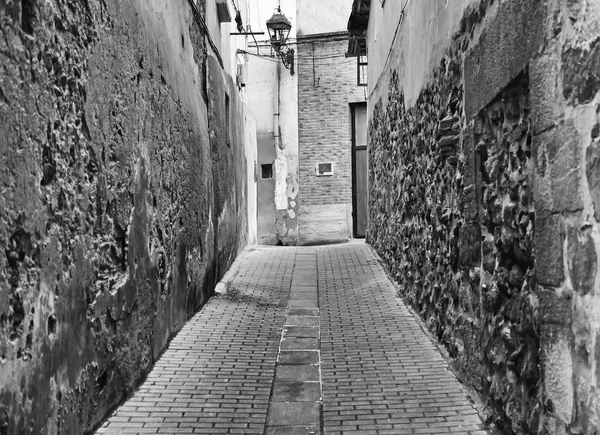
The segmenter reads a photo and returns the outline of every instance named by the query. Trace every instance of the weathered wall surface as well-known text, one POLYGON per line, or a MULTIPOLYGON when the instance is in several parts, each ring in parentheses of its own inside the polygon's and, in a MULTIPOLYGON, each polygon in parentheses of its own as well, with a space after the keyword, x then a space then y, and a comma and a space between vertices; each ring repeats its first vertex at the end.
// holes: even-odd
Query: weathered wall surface
POLYGON ((352 236, 351 210, 352 206, 352 136, 351 103, 365 101, 364 89, 356 85, 356 58, 342 58, 348 41, 337 41, 332 37, 313 35, 302 39, 303 43, 298 45, 298 116, 300 200, 299 221, 300 243, 305 243, 330 240, 345 240, 352 236), (333 162, 334 175, 329 176, 317 176, 316 166, 318 162, 333 162))
MULTIPOLYGON (((246 89, 248 104, 256 116, 259 160, 258 167, 262 164, 273 164, 273 181, 258 180, 258 243, 273 244, 278 243, 295 245, 298 237, 298 173, 297 74, 293 75, 280 64, 280 60, 270 58, 264 59, 254 56, 248 56, 248 85, 246 89)), ((274 1, 254 0, 249 3, 253 11, 251 23, 252 29, 266 31, 266 23, 279 3, 274 1)), ((288 38, 295 39, 297 30, 296 17, 296 0, 282 0, 280 4, 282 13, 290 20, 292 28, 288 38)), ((260 49, 261 55, 270 57, 273 53, 268 45, 260 49)), ((253 53, 255 48, 250 49, 253 53)))
POLYGON ((429 59, 439 59, 429 71, 422 67, 427 60, 414 60, 414 43, 405 39, 403 29, 376 83, 371 82, 369 159, 370 207, 369 239, 386 262, 406 298, 448 350, 458 376, 484 393, 490 418, 504 433, 593 434, 600 430, 599 370, 600 286, 600 228, 598 211, 600 162, 598 157, 600 85, 597 75, 600 59, 600 6, 596 2, 568 1, 483 0, 467 8, 460 22, 442 22, 444 17, 456 16, 436 3, 429 12, 405 10, 403 27, 413 29, 412 41, 443 34, 425 27, 420 31, 411 18, 437 13, 437 29, 456 29, 453 37, 432 46, 429 59))
POLYGON ((0 90, 0 247, 4 254, 0 260, 0 430, 3 434, 88 432, 143 378, 170 338, 211 293, 214 284, 244 243, 248 227, 244 217, 246 180, 243 154, 242 107, 232 83, 211 60, 204 75, 205 47, 187 1, 162 2, 157 0, 105 1, 0 1, 0 90), (226 135, 225 94, 229 94, 230 134, 226 135))
POLYGON ((449 45, 455 32, 459 30, 460 21, 467 7, 479 2, 479 0, 428 0, 427 7, 418 7, 416 1, 414 5, 404 2, 385 2, 383 8, 379 2, 372 1, 367 35, 369 47, 368 56, 369 97, 374 101, 386 96, 390 77, 390 65, 394 65, 398 73, 398 78, 404 91, 408 106, 414 105, 422 88, 427 84, 449 45))
POLYGON ((245 120, 244 131, 245 137, 244 142, 245 146, 246 160, 247 192, 245 196, 247 211, 248 238, 247 243, 250 245, 257 244, 258 240, 257 232, 258 230, 258 201, 257 197, 258 175, 258 165, 256 123, 253 113, 249 109, 244 112, 245 120))
POLYGON ((322 33, 327 33, 346 30, 347 24, 347 11, 352 7, 352 0, 321 0, 317 8, 312 2, 298 2, 296 11, 298 30, 297 35, 310 35, 322 33))
POLYGON ((600 433, 600 156, 600 3, 591 1, 549 1, 545 33, 547 46, 530 64, 533 129, 533 155, 534 167, 533 194, 537 217, 535 235, 536 274, 540 307, 541 363, 547 419, 544 426, 548 433, 600 433))

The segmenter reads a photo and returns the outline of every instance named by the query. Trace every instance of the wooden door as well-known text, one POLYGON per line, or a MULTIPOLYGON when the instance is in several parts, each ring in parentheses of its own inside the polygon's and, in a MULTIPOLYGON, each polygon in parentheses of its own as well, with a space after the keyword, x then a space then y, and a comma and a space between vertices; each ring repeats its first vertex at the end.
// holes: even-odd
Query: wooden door
POLYGON ((352 166, 353 172, 352 180, 353 188, 353 225, 354 237, 360 238, 365 237, 366 233, 368 214, 368 202, 367 181, 368 169, 367 146, 367 121, 366 104, 357 104, 352 106, 352 144, 353 148, 352 155, 353 162, 352 166))

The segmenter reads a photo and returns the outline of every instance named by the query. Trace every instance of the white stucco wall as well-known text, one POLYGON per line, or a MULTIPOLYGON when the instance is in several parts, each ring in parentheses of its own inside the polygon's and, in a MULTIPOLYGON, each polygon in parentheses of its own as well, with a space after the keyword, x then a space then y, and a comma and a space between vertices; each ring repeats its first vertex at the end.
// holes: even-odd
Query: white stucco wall
MULTIPOLYGON (((279 215, 287 213, 292 220, 296 218, 294 207, 296 203, 298 172, 298 120, 297 97, 297 77, 284 68, 279 59, 270 57, 272 52, 268 43, 268 32, 266 28, 266 22, 272 15, 279 4, 282 13, 291 21, 292 27, 289 37, 293 41, 296 36, 296 0, 248 0, 249 17, 248 22, 254 32, 263 31, 265 35, 256 35, 261 57, 256 56, 257 52, 253 39, 249 39, 248 56, 248 76, 246 90, 248 105, 255 114, 257 134, 262 138, 273 137, 272 142, 259 142, 258 147, 274 147, 274 168, 275 188, 273 200, 279 215)), ((288 237, 295 237, 296 229, 293 225, 288 228, 276 228, 273 221, 273 235, 276 231, 288 233, 288 237)), ((261 218, 261 210, 259 209, 259 222, 261 218)), ((259 208, 266 205, 259 203, 259 208)), ((265 234, 258 234, 259 239, 265 234)), ((271 219, 270 213, 266 218, 271 219)))
MULTIPOLYGON (((290 152, 297 155, 297 78, 272 58, 262 58, 248 54, 248 82, 246 91, 249 105, 255 114, 257 127, 257 131, 274 131, 274 115, 277 109, 277 104, 275 100, 277 72, 278 67, 280 71, 279 100, 279 123, 282 134, 282 140, 290 152)), ((253 31, 263 31, 266 35, 257 35, 256 38, 261 46, 260 51, 261 55, 271 56, 271 52, 267 44, 268 34, 266 27, 266 21, 270 18, 278 4, 278 0, 248 0, 250 9, 249 22, 253 31)), ((281 0, 281 10, 291 22, 292 26, 289 38, 293 39, 296 35, 296 23, 295 16, 296 0, 281 0)), ((254 41, 250 38, 248 52, 255 54, 257 49, 253 45, 254 41)))
POLYGON ((444 51, 452 40, 452 36, 457 30, 465 9, 478 0, 426 0, 426 8, 423 1, 411 0, 387 0, 382 8, 379 1, 371 1, 368 31, 368 54, 369 100, 374 103, 382 96, 386 96, 390 64, 398 66, 407 106, 413 106, 423 86, 427 83, 434 68, 440 61, 444 51), (410 71, 404 71, 404 65, 410 65, 410 71), (407 9, 402 12, 405 4, 407 9))
POLYGON ((298 35, 305 35, 336 32, 347 30, 348 16, 352 6, 353 0, 321 0, 317 2, 313 1, 299 1, 296 14, 298 26, 298 35))
POLYGON ((246 105, 244 108, 244 126, 245 124, 244 134, 245 148, 244 146, 247 168, 247 186, 246 201, 248 217, 248 244, 252 245, 257 243, 257 183, 256 175, 257 155, 257 145, 256 124, 253 113, 246 105))

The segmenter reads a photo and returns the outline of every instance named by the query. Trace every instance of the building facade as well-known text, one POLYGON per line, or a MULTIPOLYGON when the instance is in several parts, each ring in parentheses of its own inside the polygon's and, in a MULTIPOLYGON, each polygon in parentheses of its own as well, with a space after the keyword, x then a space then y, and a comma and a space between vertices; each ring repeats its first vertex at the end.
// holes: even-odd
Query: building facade
MULTIPOLYGON (((356 234, 354 230, 353 184, 356 180, 355 151, 356 123, 359 131, 366 132, 366 118, 360 115, 366 112, 365 88, 357 85, 356 60, 345 56, 347 45, 347 32, 302 35, 298 40, 298 106, 300 203, 299 218, 299 244, 346 240, 356 235, 364 237, 364 232, 356 234)), ((355 211, 366 214, 366 201, 363 207, 355 211)), ((358 168, 362 168, 366 179, 366 166, 360 166, 360 160, 358 168)), ((358 154, 359 159, 364 155, 358 154)))
POLYGON ((369 180, 369 211, 368 238, 400 285, 402 297, 413 307, 444 346, 458 376, 484 394, 489 420, 506 434, 595 434, 600 429, 600 349, 598 316, 600 312, 600 154, 599 129, 600 4, 588 1, 472 0, 414 2, 354 0, 350 21, 351 34, 366 38, 366 44, 350 43, 350 51, 368 56, 369 180))
MULTIPOLYGON (((366 181, 366 167, 359 162, 358 169, 365 169, 357 176, 353 176, 354 124, 358 125, 358 135, 366 131, 365 102, 365 88, 357 85, 356 63, 354 59, 345 57, 347 43, 346 12, 351 2, 329 2, 324 5, 327 12, 304 3, 291 1, 281 3, 281 11, 289 14, 291 21, 290 46, 294 51, 294 75, 271 57, 272 51, 267 41, 258 44, 258 50, 264 57, 249 56, 248 92, 250 104, 257 117, 258 135, 258 238, 260 243, 275 244, 305 244, 347 240, 351 237, 365 235, 354 231, 353 200, 355 179, 366 181)), ((257 6, 266 22, 276 5, 262 3, 257 6)), ((361 208, 361 216, 366 215, 366 205, 361 208)))

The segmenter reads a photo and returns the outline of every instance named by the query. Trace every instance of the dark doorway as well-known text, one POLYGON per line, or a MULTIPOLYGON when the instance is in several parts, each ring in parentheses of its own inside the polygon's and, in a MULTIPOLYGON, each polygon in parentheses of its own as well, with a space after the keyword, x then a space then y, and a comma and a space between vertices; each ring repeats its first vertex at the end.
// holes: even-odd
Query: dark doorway
POLYGON ((366 231, 368 214, 367 189, 367 176, 368 172, 367 159, 367 107, 365 103, 351 105, 352 117, 352 177, 353 221, 353 229, 354 237, 359 238, 365 237, 366 231))

